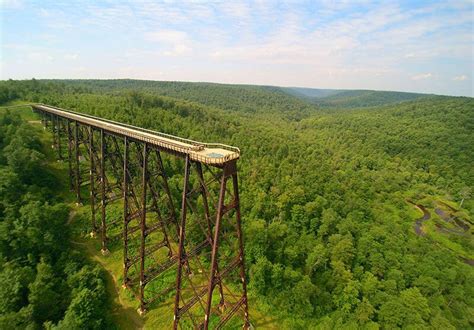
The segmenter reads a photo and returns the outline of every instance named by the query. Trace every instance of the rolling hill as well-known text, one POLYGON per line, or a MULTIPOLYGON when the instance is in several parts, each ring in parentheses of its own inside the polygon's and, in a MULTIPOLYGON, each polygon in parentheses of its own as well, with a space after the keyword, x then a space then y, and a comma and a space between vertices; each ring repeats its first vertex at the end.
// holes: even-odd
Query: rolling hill
POLYGON ((293 95, 312 103, 320 107, 345 108, 370 107, 397 103, 432 97, 434 95, 402 92, 386 91, 362 90, 345 90, 323 89, 301 88, 280 88, 290 95, 293 95))

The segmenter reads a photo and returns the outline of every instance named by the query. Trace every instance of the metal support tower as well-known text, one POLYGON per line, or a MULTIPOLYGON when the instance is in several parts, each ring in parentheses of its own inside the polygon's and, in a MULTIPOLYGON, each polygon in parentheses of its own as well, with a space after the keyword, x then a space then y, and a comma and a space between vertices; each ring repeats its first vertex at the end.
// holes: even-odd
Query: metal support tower
POLYGON ((208 329, 212 324, 212 328, 222 328, 238 311, 242 314, 245 329, 250 326, 249 319, 244 257, 239 199, 236 161, 227 162, 216 171, 205 165, 206 172, 203 173, 202 164, 198 162, 192 162, 186 157, 184 179, 182 196, 180 232, 174 315, 174 330, 183 322, 186 326, 208 329), (199 270, 199 274, 190 274, 183 271, 186 263, 199 270), (194 166, 195 172, 195 185, 191 186, 191 171, 194 166), (222 244, 227 248, 225 253, 220 253, 219 248, 222 244), (190 222, 194 228, 194 232, 187 228, 190 222), (191 253, 199 249, 201 253, 191 253), (229 189, 229 182, 232 186, 232 190, 229 189), (236 295, 236 290, 242 293, 236 295))

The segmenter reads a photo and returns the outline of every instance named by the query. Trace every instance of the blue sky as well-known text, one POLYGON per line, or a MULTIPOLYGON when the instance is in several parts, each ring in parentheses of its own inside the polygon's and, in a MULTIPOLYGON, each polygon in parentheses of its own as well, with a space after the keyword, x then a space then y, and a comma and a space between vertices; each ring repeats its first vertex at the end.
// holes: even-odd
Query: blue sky
POLYGON ((157 80, 203 81, 330 88, 394 90, 473 96, 474 19, 473 2, 460 0, 440 1, 285 1, 258 1, 250 2, 228 1, 52 1, 0 0, 0 79, 55 78, 131 78, 157 80))

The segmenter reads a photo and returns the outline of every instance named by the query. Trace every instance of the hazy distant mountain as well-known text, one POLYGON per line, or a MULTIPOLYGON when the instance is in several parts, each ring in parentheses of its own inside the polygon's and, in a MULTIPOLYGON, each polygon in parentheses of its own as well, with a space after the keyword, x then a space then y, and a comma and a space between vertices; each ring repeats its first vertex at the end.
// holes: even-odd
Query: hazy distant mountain
POLYGON ((423 98, 429 97, 433 95, 427 94, 387 91, 361 90, 347 90, 325 89, 302 88, 292 87, 286 88, 280 88, 286 93, 311 102, 323 107, 340 107, 345 108, 362 107, 366 107, 391 104, 423 98))
POLYGON ((289 87, 287 88, 282 88, 284 91, 292 95, 302 98, 322 98, 334 95, 342 91, 338 90, 332 89, 323 89, 305 88, 293 87, 289 87))

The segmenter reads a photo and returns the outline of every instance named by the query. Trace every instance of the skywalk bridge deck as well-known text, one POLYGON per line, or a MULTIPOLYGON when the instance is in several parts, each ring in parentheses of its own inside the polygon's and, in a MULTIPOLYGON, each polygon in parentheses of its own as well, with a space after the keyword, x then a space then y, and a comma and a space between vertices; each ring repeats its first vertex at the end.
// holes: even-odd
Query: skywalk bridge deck
POLYGON ((165 151, 179 154, 183 156, 189 155, 191 161, 198 161, 210 165, 222 165, 226 163, 239 158, 241 152, 238 148, 222 144, 214 143, 204 143, 182 138, 167 134, 141 128, 85 114, 63 109, 49 105, 35 104, 31 108, 75 121, 98 129, 102 129, 113 134, 124 136, 156 146, 165 151))

